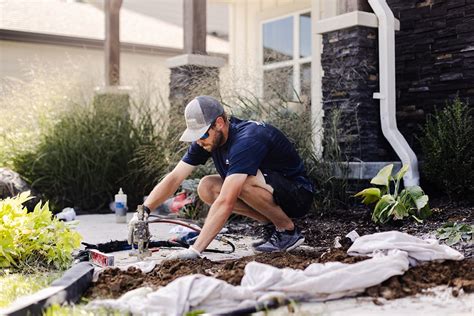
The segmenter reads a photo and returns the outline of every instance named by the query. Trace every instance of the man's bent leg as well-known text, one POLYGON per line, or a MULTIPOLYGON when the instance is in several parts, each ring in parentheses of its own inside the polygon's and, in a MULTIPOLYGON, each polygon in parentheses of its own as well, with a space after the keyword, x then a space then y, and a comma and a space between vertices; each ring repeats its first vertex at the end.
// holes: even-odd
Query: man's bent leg
MULTIPOLYGON (((222 178, 218 175, 210 175, 202 178, 197 189, 199 197, 207 204, 210 205, 216 200, 221 190, 223 183, 222 178)), ((246 216, 256 220, 263 223, 267 223, 271 221, 262 214, 258 212, 248 205, 242 201, 243 200, 238 199, 234 208, 234 212, 240 215, 246 216)))
MULTIPOLYGON (((273 234, 270 238, 259 242, 254 245, 255 251, 269 252, 287 250, 292 250, 304 242, 304 238, 284 211, 274 202, 273 193, 273 188, 266 183, 262 173, 259 171, 256 176, 248 176, 235 207, 235 212, 255 219, 262 222, 271 222, 276 226, 276 230, 273 230, 273 234)), ((219 175, 213 175, 202 178, 198 188, 198 192, 202 200, 211 205, 217 198, 222 187, 223 182, 219 175)))
POLYGON ((282 207, 276 204, 276 189, 268 184, 260 171, 255 177, 249 177, 249 181, 244 184, 249 185, 244 188, 241 197, 247 204, 271 218, 276 227, 271 237, 264 243, 259 242, 254 246, 254 250, 260 252, 288 251, 296 248, 304 242, 304 237, 294 224, 282 207), (277 223, 281 220, 281 226, 277 223), (267 190, 269 186, 272 190, 267 190))
POLYGON ((243 201, 252 208, 273 222, 277 229, 282 230, 294 230, 294 223, 282 209, 282 208, 275 203, 273 196, 273 188, 265 182, 263 175, 259 170, 256 176, 249 176, 243 186, 240 198, 243 201))

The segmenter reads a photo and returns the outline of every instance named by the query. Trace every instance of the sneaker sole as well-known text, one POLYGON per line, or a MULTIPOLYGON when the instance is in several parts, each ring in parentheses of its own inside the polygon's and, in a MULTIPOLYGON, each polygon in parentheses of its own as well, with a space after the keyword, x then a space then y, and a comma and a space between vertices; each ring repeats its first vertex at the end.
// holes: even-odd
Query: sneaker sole
POLYGON ((304 236, 303 238, 298 240, 295 244, 289 247, 285 250, 287 252, 292 250, 296 248, 302 244, 305 240, 304 236))

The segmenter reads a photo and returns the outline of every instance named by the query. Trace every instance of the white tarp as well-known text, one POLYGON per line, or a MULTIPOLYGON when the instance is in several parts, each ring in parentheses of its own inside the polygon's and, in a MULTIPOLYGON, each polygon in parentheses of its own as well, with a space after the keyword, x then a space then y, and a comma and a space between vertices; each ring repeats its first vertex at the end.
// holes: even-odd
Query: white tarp
POLYGON ((240 286, 232 286, 223 281, 201 275, 191 275, 177 279, 166 286, 155 291, 148 288, 142 288, 127 293, 117 300, 97 300, 90 303, 89 307, 109 307, 131 312, 135 314, 180 315, 190 310, 199 309, 215 313, 251 306, 257 302, 273 296, 311 300, 326 300, 356 295, 368 287, 379 284, 392 276, 403 274, 409 267, 409 258, 420 261, 445 259, 463 260, 462 254, 450 248, 431 241, 427 241, 399 232, 388 232, 359 237, 350 249, 350 254, 370 254, 373 258, 353 264, 344 264, 336 261, 324 264, 312 264, 304 270, 285 268, 281 269, 255 262, 248 263, 240 286))
POLYGON ((424 261, 443 260, 447 259, 454 260, 461 260, 465 257, 461 253, 446 245, 440 245, 436 239, 428 239, 424 240, 408 234, 395 231, 388 231, 364 236, 357 238, 347 252, 352 256, 362 255, 367 256, 373 255, 374 253, 397 249, 407 252, 411 264, 415 266, 416 261, 424 261))

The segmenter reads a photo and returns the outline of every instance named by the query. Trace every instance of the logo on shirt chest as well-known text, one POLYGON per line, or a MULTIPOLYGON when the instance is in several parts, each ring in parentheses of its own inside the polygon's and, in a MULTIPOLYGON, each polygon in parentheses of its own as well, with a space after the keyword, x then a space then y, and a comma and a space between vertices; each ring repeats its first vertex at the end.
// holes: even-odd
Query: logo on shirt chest
POLYGON ((227 165, 231 164, 229 162, 229 159, 225 159, 225 164, 227 165))

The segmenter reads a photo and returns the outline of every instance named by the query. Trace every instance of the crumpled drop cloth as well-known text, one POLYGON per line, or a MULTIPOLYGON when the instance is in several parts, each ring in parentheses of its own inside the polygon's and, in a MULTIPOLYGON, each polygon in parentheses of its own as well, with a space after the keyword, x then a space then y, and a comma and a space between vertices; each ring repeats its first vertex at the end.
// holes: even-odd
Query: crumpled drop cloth
POLYGON ((406 233, 395 231, 389 231, 364 236, 357 238, 347 252, 350 256, 358 256, 362 255, 367 256, 371 256, 379 252, 385 252, 394 249, 398 249, 407 252, 411 265, 414 266, 420 261, 447 260, 463 260, 464 256, 460 253, 447 245, 440 245, 437 239, 426 239, 424 240, 406 233))
POLYGON ((402 275, 409 267, 409 258, 420 261, 447 259, 454 260, 463 260, 463 255, 449 247, 440 245, 436 242, 428 241, 399 232, 386 232, 361 237, 356 240, 347 253, 355 255, 371 255, 372 258, 353 264, 346 264, 338 262, 331 262, 324 264, 313 263, 304 270, 298 270, 287 268, 280 269, 272 266, 255 262, 248 263, 240 286, 233 286, 221 280, 201 275, 189 275, 175 280, 166 286, 153 292, 145 288, 137 289, 127 293, 117 300, 97 300, 90 303, 89 307, 109 307, 138 314, 157 315, 181 315, 191 310, 199 309, 214 313, 224 312, 254 305, 259 301, 275 296, 303 300, 322 301, 360 294, 366 288, 378 284, 395 275, 402 275))
POLYGON ((361 292, 366 288, 378 284, 394 275, 402 275, 408 268, 408 261, 406 252, 395 250, 385 255, 377 255, 370 259, 353 264, 346 264, 338 262, 330 262, 323 264, 313 263, 304 270, 298 270, 287 268, 280 269, 272 266, 255 262, 251 262, 246 265, 244 277, 241 282, 241 286, 245 287, 257 292, 278 291, 285 292, 291 297, 307 297, 313 300, 325 300, 338 298, 355 295, 361 292))
POLYGON ((258 295, 250 290, 240 286, 233 286, 221 280, 198 274, 181 277, 152 293, 150 288, 141 288, 130 291, 118 299, 95 300, 87 305, 91 308, 97 308, 104 307, 117 309, 121 311, 129 311, 135 314, 158 315, 182 315, 188 311, 197 307, 204 310, 222 310, 230 307, 237 308, 250 306, 254 304, 258 297, 258 295))

